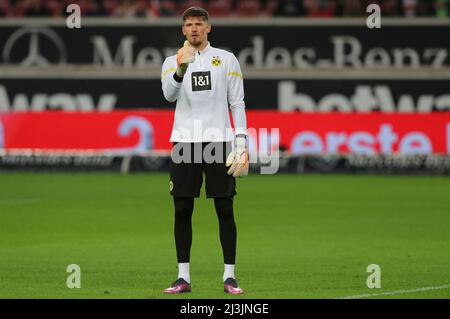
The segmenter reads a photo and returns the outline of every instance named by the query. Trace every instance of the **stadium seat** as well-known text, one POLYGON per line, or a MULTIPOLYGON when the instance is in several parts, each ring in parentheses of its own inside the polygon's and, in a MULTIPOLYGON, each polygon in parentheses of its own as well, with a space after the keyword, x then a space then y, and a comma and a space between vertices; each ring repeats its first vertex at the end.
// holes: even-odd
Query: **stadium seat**
POLYGON ((0 1, 0 16, 7 16, 9 14, 10 10, 10 5, 9 0, 3 0, 5 1, 0 1))
POLYGON ((401 13, 402 6, 398 1, 394 0, 384 0, 381 6, 381 10, 383 13, 384 14, 388 16, 396 16, 401 15, 402 11, 401 13))
POLYGON ((268 0, 266 4, 263 9, 263 15, 266 16, 273 16, 274 14, 274 12, 278 5, 279 1, 275 0, 268 0))
POLYGON ((309 17, 319 18, 332 17, 336 14, 334 14, 336 4, 335 1, 329 1, 325 2, 317 0, 305 0, 304 3, 306 11, 306 15, 309 17))
POLYGON ((234 12, 236 16, 241 17, 251 17, 258 16, 262 14, 260 1, 256 0, 245 0, 241 1, 238 1, 234 12))
POLYGON ((185 10, 193 6, 204 7, 204 4, 202 0, 188 0, 186 1, 182 1, 178 6, 178 14, 181 15, 182 15, 185 10))
POLYGON ((214 17, 226 17, 230 15, 231 9, 231 4, 230 0, 210 0, 208 3, 206 8, 211 16, 214 17))
POLYGON ((158 15, 162 17, 166 17, 173 16, 177 15, 177 6, 174 0, 162 0, 159 2, 158 9, 158 15))
POLYGON ((112 15, 117 5, 118 5, 117 0, 104 0, 103 3, 104 8, 109 15, 112 15))

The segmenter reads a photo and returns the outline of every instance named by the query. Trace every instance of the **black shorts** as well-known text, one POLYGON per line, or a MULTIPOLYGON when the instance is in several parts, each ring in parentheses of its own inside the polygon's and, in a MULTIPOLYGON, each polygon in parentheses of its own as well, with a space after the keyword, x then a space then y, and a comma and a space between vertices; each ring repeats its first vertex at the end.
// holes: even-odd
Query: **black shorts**
POLYGON ((231 197, 236 195, 236 182, 233 176, 227 174, 228 169, 225 164, 227 156, 231 151, 231 142, 213 142, 209 143, 174 143, 171 154, 170 173, 170 194, 175 197, 199 197, 203 181, 203 173, 205 174, 206 196, 208 198, 231 197))

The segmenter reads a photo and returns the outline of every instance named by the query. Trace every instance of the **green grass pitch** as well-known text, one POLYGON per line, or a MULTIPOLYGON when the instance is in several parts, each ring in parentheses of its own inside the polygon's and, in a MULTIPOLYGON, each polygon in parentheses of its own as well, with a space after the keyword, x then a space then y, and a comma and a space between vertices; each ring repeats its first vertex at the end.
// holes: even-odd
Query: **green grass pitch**
MULTIPOLYGON (((168 191, 168 174, 136 174, 126 175, 103 173, 18 173, 2 172, 0 176, 0 298, 334 298, 365 294, 376 294, 450 285, 450 181, 449 177, 300 175, 251 176, 238 180, 238 195, 235 201, 235 214, 238 230, 237 279, 246 292, 243 296, 225 296, 221 280, 223 268, 217 221, 212 200, 205 200, 204 193, 196 200, 193 221, 193 245, 191 253, 191 267, 192 293, 168 297, 160 292, 176 278, 177 270, 173 233, 173 206, 168 191), (78 264, 81 268, 81 289, 69 289, 66 285, 68 264, 78 264), (381 268, 381 289, 369 289, 366 285, 368 264, 378 264, 381 268)), ((450 288, 375 296, 371 298, 450 298, 450 288)))

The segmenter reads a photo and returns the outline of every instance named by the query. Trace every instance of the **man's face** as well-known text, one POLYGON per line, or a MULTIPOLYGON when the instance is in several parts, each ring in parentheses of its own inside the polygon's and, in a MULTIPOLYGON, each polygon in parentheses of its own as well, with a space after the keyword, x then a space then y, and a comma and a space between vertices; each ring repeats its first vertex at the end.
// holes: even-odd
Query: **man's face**
POLYGON ((182 29, 183 33, 186 37, 189 42, 192 46, 199 46, 203 44, 203 43, 207 41, 207 35, 211 29, 211 25, 201 17, 188 17, 184 22, 182 29))

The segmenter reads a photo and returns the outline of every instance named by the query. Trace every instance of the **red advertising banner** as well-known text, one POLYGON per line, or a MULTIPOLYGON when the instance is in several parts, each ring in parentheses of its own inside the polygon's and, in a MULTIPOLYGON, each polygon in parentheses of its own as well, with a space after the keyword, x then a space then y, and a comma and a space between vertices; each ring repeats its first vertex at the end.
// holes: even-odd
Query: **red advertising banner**
MULTIPOLYGON (((310 113, 283 113, 276 111, 251 111, 247 112, 251 148, 259 148, 268 143, 271 149, 279 147, 295 154, 337 153, 386 154, 400 153, 405 154, 450 154, 450 113, 414 114, 388 114, 384 113, 354 114, 330 113, 326 114, 310 113)), ((65 150, 88 150, 126 152, 136 152, 150 150, 169 150, 171 146, 169 139, 173 122, 173 111, 167 110, 146 111, 80 112, 17 112, 0 114, 0 149, 10 150, 14 149, 65 150)))

